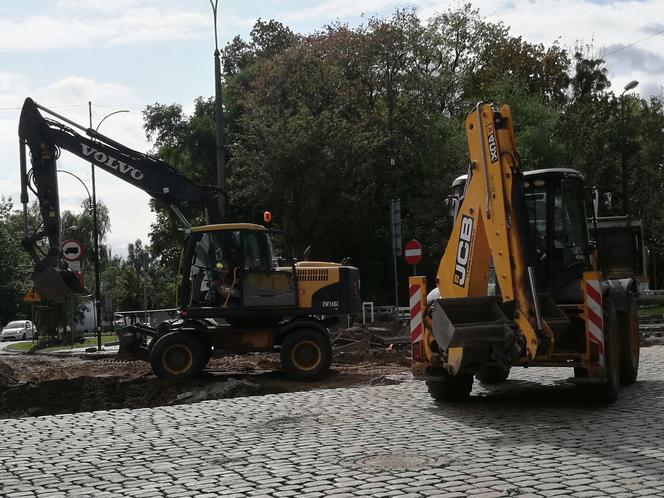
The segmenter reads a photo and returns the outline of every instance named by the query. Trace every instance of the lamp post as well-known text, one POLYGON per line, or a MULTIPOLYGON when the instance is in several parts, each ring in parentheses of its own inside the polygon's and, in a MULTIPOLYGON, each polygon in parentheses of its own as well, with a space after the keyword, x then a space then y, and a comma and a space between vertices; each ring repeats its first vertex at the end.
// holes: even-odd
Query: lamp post
MULTIPOLYGON (((66 170, 62 170, 58 169, 56 173, 64 173, 69 175, 79 181, 84 188, 88 196, 89 205, 90 207, 92 203, 92 199, 90 191, 84 181, 78 176, 71 172, 66 170)), ((70 337, 73 345, 73 331, 74 325, 73 310, 73 306, 71 302, 67 304, 67 311, 70 330, 70 337)), ((69 230, 76 231, 78 227, 74 225, 69 227, 69 230)), ((98 316, 98 309, 95 318, 98 316)))
POLYGON ((622 186, 623 206, 624 214, 629 215, 630 208, 629 203, 628 181, 627 162, 625 146, 625 132, 626 124, 625 101, 625 93, 637 87, 639 83, 637 80, 632 80, 624 86, 624 89, 620 96, 621 104, 621 119, 622 123, 621 144, 621 166, 622 186))
POLYGON ((222 220, 216 220, 219 222, 225 222, 226 192, 225 149, 224 122, 222 99, 221 70, 220 52, 218 48, 217 15, 218 0, 209 0, 213 11, 215 45, 214 58, 215 96, 216 143, 217 183, 220 190, 220 194, 218 198, 218 205, 222 220))
MULTIPOLYGON (((96 198, 95 165, 91 162, 92 194, 91 204, 92 202, 93 225, 94 265, 95 281, 95 299, 96 321, 97 350, 101 351, 102 347, 101 334, 101 309, 100 286, 99 248, 98 233, 98 223, 96 198)), ((103 122, 112 115, 129 112, 128 110, 118 110, 110 113, 105 116, 100 120, 95 129, 97 132, 103 122)), ((92 120, 92 102, 89 101, 89 117, 90 129, 93 125, 92 120)))

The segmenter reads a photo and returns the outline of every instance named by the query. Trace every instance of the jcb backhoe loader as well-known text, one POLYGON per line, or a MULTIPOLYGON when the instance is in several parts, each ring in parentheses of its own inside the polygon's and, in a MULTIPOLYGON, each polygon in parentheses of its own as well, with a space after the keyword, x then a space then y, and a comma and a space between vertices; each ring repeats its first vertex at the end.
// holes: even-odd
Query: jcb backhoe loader
POLYGON ((425 380, 432 398, 442 401, 463 399, 470 395, 475 376, 482 382, 499 382, 506 379, 512 367, 553 366, 574 368, 573 382, 590 397, 610 402, 617 397, 620 384, 630 384, 636 381, 639 359, 639 339, 635 296, 638 288, 633 278, 606 280, 598 269, 598 261, 602 256, 590 241, 585 203, 586 191, 582 174, 572 169, 549 169, 522 173, 516 147, 512 116, 509 107, 482 102, 465 120, 471 162, 466 178, 455 182, 459 195, 452 200, 455 223, 437 274, 437 288, 428 295, 425 277, 410 277, 411 331, 414 377, 425 380), (489 287, 495 289, 495 295, 489 295, 489 287), (496 278, 489 286, 490 275, 496 278))
POLYGON ((61 149, 65 149, 169 205, 184 227, 185 239, 181 257, 176 299, 181 319, 154 328, 147 325, 128 326, 118 331, 121 355, 149 360, 155 374, 161 378, 194 376, 206 366, 212 352, 280 351, 283 368, 293 376, 305 380, 318 378, 328 370, 332 355, 328 328, 339 316, 358 313, 360 303, 360 282, 358 268, 337 263, 306 261, 295 263, 285 253, 281 259, 274 249, 274 233, 265 226, 247 223, 222 223, 216 197, 218 189, 198 185, 164 162, 129 148, 91 129, 86 128, 28 99, 22 109, 19 126, 21 177, 21 201, 24 205, 26 236, 23 245, 35 262, 35 289, 45 299, 57 301, 87 292, 62 258, 62 243, 56 161, 61 149), (28 234, 27 209, 29 187, 38 199, 43 223, 38 233, 28 234), (206 225, 192 227, 183 213, 187 209, 203 210, 206 225), (27 168, 26 145, 30 153, 32 169, 27 168), (84 131, 90 138, 79 135, 74 128, 84 131), (46 120, 39 111, 53 117, 46 120))

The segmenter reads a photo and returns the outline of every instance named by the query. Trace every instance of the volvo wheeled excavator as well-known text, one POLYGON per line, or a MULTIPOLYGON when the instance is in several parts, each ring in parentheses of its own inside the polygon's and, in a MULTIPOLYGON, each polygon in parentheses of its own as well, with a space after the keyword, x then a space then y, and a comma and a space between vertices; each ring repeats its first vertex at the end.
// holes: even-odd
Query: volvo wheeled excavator
POLYGON ((262 225, 247 223, 223 223, 217 200, 218 189, 198 185, 163 161, 133 150, 89 128, 84 127, 27 98, 22 108, 19 127, 21 180, 21 201, 24 207, 26 235, 23 245, 35 262, 34 281, 36 290, 45 300, 62 301, 87 292, 62 258, 61 225, 56 161, 64 149, 144 191, 170 206, 183 226, 186 234, 181 256, 176 299, 180 318, 154 328, 144 324, 128 326, 118 331, 121 356, 149 360, 156 376, 163 378, 193 377, 202 371, 213 352, 280 351, 282 366, 291 376, 304 380, 317 379, 328 371, 332 355, 328 328, 342 316, 358 313, 360 305, 360 281, 358 268, 337 263, 308 261, 297 262, 275 251, 276 233, 262 225), (27 210, 29 188, 37 198, 43 223, 37 233, 28 233, 27 210), (204 212, 206 225, 192 227, 184 213, 191 210, 204 212), (32 166, 28 169, 26 146, 32 166))
POLYGON ((427 294, 425 277, 410 277, 412 368, 415 377, 424 380, 432 397, 439 401, 461 400, 469 396, 475 379, 488 383, 505 381, 512 367, 552 366, 573 368, 574 376, 570 380, 589 398, 609 402, 617 398, 620 384, 631 384, 636 381, 639 362, 639 340, 636 301, 637 283, 631 274, 610 280, 603 276, 602 254, 589 237, 589 232, 597 233, 596 216, 589 218, 586 208, 588 193, 582 174, 572 169, 561 168, 522 172, 516 145, 512 115, 509 106, 481 102, 468 116, 465 123, 470 155, 470 166, 466 176, 455 181, 456 195, 449 199, 454 225, 437 273, 437 288, 427 294))

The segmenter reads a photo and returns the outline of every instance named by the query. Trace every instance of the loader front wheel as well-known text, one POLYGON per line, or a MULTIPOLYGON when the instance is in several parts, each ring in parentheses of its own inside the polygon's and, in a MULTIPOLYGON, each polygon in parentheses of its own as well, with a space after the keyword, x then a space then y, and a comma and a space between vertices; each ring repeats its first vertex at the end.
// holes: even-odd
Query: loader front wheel
POLYGON ((635 383, 637 378, 640 358, 640 342, 638 313, 635 296, 630 294, 628 298, 627 309, 619 314, 618 318, 620 329, 620 383, 623 385, 630 385, 635 383))
POLYGON ((282 366, 289 376, 297 380, 309 381, 319 379, 328 371, 332 361, 332 349, 329 339, 318 330, 306 328, 299 328, 287 334, 282 344, 280 354, 282 366))
POLYGON ((509 376, 510 372, 510 368, 501 366, 484 366, 478 370, 475 376, 478 380, 484 384, 498 384, 506 381, 509 376))
POLYGON ((464 374, 454 376, 445 374, 438 379, 426 381, 427 388, 432 398, 439 402, 460 401, 468 399, 472 388, 474 378, 472 374, 464 374))
POLYGON ((200 373, 204 365, 205 355, 200 341, 190 333, 181 331, 168 333, 157 339, 150 355, 150 361, 154 374, 160 379, 178 379, 194 377, 200 373))

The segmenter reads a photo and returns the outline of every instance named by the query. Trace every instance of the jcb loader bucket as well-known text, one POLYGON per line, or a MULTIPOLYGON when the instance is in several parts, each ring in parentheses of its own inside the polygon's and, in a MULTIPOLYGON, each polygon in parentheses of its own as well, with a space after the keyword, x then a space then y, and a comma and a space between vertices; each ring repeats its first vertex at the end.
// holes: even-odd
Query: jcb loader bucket
POLYGON ((443 349, 454 347, 491 347, 495 350, 506 352, 509 348, 513 341, 514 333, 510 326, 510 321, 499 305, 499 299, 493 296, 483 296, 479 297, 471 297, 440 299, 435 300, 433 315, 433 332, 439 347, 443 349))

